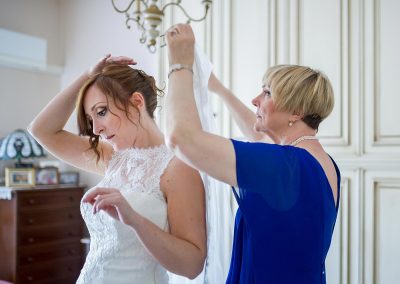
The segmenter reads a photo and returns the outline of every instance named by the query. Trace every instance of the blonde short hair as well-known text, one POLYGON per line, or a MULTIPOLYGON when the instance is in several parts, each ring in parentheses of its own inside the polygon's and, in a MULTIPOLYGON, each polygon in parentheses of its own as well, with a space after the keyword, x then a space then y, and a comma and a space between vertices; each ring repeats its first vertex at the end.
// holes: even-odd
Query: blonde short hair
POLYGON ((332 85, 326 75, 319 71, 308 67, 296 65, 279 65, 268 68, 263 78, 263 83, 270 89, 272 98, 278 110, 285 111, 302 116, 305 123, 314 129, 318 129, 320 122, 326 118, 332 111, 334 104, 334 97, 332 85))

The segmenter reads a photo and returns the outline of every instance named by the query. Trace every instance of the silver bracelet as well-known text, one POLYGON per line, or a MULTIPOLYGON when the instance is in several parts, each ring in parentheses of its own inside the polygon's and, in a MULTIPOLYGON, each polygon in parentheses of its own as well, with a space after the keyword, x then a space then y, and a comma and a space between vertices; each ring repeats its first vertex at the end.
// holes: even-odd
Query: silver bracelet
POLYGON ((168 78, 169 78, 172 73, 176 71, 178 71, 184 69, 189 70, 193 75, 193 70, 191 66, 182 64, 174 64, 169 67, 168 78))

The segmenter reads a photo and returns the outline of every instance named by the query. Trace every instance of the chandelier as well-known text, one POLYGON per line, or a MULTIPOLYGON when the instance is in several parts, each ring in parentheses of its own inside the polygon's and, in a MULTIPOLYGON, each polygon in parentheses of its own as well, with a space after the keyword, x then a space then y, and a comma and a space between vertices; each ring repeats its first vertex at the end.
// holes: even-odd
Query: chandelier
POLYGON ((187 19, 187 23, 203 21, 206 17, 212 2, 212 0, 202 0, 202 4, 204 5, 204 15, 197 19, 191 17, 181 5, 182 0, 178 0, 165 4, 163 7, 159 8, 157 4, 157 0, 129 0, 128 5, 124 8, 118 8, 116 4, 115 5, 116 0, 111 0, 114 8, 117 12, 126 14, 126 25, 129 30, 130 28, 129 22, 135 21, 138 27, 142 32, 140 40, 141 43, 146 43, 149 50, 153 53, 156 51, 156 47, 157 39, 160 35, 158 28, 162 21, 166 8, 170 6, 175 6, 181 9, 187 19))

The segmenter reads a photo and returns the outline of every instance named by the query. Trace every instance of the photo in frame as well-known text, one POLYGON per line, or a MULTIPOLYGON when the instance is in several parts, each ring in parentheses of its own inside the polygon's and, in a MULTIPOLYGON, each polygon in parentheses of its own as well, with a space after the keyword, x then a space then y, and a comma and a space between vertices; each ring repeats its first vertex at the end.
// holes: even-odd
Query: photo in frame
POLYGON ((78 185, 79 183, 79 172, 61 172, 60 174, 60 178, 59 180, 60 184, 78 185))
POLYGON ((6 168, 5 171, 5 177, 6 181, 5 185, 8 187, 26 187, 35 186, 35 169, 33 168, 6 168))
POLYGON ((58 184, 59 182, 59 177, 58 168, 54 167, 45 167, 43 168, 38 168, 36 171, 36 184, 41 185, 49 185, 58 184))

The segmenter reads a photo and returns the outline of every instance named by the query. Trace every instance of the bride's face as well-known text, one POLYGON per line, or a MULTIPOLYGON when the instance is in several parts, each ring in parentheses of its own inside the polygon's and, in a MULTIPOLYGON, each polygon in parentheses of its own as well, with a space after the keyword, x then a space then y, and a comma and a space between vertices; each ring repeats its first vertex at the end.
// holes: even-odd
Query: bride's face
POLYGON ((132 107, 130 111, 131 120, 129 120, 125 112, 116 107, 112 99, 107 97, 97 86, 93 85, 87 91, 84 100, 84 107, 87 118, 93 123, 93 133, 100 136, 103 139, 111 144, 116 152, 133 146, 136 140, 138 133, 137 128, 135 124, 138 124, 138 112, 132 107))

